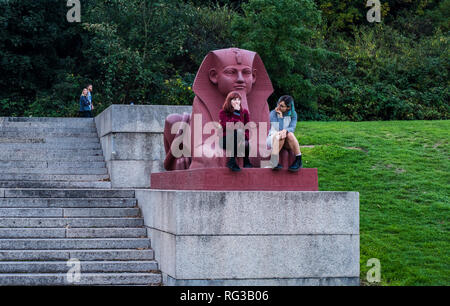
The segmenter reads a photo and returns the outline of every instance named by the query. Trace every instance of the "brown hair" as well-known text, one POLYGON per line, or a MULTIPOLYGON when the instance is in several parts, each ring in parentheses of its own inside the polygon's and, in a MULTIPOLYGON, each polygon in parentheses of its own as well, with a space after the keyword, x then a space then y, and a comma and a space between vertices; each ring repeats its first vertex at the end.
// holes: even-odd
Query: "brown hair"
POLYGON ((223 108, 226 112, 231 113, 233 112, 233 108, 231 103, 231 99, 232 100, 236 98, 242 99, 241 95, 237 92, 235 91, 231 91, 227 96, 225 100, 225 103, 223 104, 223 108))

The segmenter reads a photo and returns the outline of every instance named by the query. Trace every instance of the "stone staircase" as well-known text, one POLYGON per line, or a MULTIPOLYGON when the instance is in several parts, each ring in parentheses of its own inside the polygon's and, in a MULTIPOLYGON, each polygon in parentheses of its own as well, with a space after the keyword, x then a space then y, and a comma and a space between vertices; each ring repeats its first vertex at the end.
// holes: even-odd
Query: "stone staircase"
POLYGON ((136 201, 134 190, 112 189, 93 118, 0 118, 0 285, 161 285, 161 277, 136 201), (68 259, 80 260, 80 282, 71 282, 66 273, 75 266, 68 259))

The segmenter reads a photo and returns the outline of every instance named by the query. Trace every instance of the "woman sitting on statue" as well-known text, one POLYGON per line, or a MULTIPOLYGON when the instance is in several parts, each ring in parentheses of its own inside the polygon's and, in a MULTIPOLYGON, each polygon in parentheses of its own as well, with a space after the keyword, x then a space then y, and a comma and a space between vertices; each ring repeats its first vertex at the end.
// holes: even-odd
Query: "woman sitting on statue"
POLYGON ((302 166, 302 162, 300 148, 298 141, 294 134, 297 122, 297 114, 294 107, 294 101, 292 97, 288 95, 284 95, 278 99, 276 108, 270 112, 270 118, 271 126, 267 140, 267 146, 272 149, 272 155, 271 157, 273 170, 278 170, 282 169, 282 165, 278 162, 279 158, 279 151, 283 148, 293 151, 296 157, 294 161, 288 170, 293 171, 298 171, 302 166))
POLYGON ((241 170, 236 161, 236 157, 238 157, 238 152, 241 153, 242 149, 245 149, 244 162, 244 168, 251 168, 253 167, 249 159, 249 133, 248 129, 243 129, 244 125, 249 122, 249 111, 241 107, 241 97, 239 93, 233 91, 228 94, 223 105, 223 107, 219 114, 220 123, 223 131, 223 136, 220 140, 221 147, 227 152, 227 156, 231 156, 226 164, 228 168, 233 171, 239 171, 241 170), (233 133, 233 135, 229 135, 228 137, 233 136, 233 141, 227 143, 227 134, 233 133), (237 125, 236 123, 242 123, 242 126, 237 125), (232 123, 227 127, 227 123, 232 123))

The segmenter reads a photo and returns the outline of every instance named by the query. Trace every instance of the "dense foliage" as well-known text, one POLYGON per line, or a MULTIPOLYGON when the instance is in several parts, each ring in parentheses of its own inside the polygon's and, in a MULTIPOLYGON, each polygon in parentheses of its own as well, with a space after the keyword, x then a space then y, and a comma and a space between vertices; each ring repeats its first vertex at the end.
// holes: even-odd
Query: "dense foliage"
POLYGON ((382 23, 367 23, 366 14, 369 9, 362 0, 243 0, 239 1, 165 0, 81 0, 81 23, 69 23, 66 19, 67 8, 65 0, 0 0, 0 116, 77 116, 79 94, 88 83, 94 84, 94 104, 98 113, 112 103, 157 104, 191 104, 194 95, 191 86, 196 72, 204 56, 210 50, 234 46, 257 51, 262 57, 275 88, 275 93, 270 99, 271 105, 281 94, 293 94, 301 119, 338 120, 449 119, 449 28, 450 0, 381 0, 382 23))

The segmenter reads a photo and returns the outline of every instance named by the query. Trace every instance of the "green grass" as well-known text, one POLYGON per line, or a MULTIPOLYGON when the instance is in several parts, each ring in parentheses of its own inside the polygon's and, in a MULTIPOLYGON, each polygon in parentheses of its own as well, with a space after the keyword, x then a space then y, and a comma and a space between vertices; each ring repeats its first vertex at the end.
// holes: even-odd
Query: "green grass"
POLYGON ((358 191, 360 195, 360 224, 361 282, 366 282, 366 274, 370 267, 366 267, 367 259, 378 258, 381 263, 381 285, 450 285, 450 240, 448 223, 450 214, 450 152, 449 148, 450 128, 450 121, 376 121, 372 122, 298 122, 296 134, 301 146, 310 145, 315 147, 302 147, 304 167, 318 168, 319 180, 319 191, 358 191))

